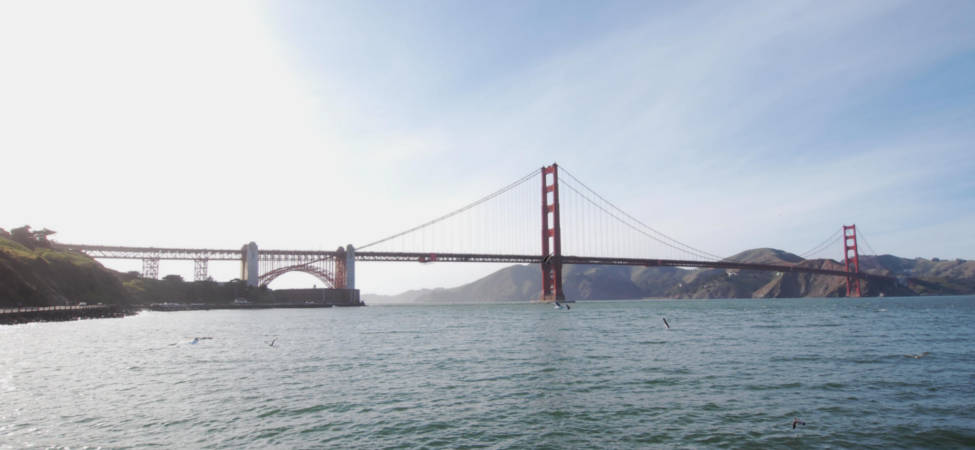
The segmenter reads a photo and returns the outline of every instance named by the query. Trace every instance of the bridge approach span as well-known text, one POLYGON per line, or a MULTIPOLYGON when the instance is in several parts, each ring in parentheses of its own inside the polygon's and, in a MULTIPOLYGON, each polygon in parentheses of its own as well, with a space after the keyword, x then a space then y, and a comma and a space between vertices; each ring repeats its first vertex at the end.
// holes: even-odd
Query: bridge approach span
POLYGON ((347 270, 348 259, 344 251, 258 249, 255 243, 250 243, 238 249, 178 248, 92 245, 80 244, 57 244, 58 248, 81 252, 95 259, 118 259, 141 260, 143 264, 142 276, 148 278, 159 278, 159 260, 194 260, 194 280, 208 280, 208 262, 213 261, 239 261, 241 265, 241 279, 254 286, 268 284, 283 273, 292 271, 308 273, 318 278, 327 286, 339 289, 354 288, 353 271, 347 270))
MULTIPOLYGON (((167 260, 197 260, 201 259, 229 261, 240 261, 244 256, 245 251, 241 249, 171 248, 153 247, 113 246, 76 244, 59 244, 55 244, 59 248, 82 252, 96 259, 133 259, 156 258, 167 260)), ((337 251, 261 249, 259 253, 269 257, 293 257, 298 256, 327 258, 337 256, 337 251)))

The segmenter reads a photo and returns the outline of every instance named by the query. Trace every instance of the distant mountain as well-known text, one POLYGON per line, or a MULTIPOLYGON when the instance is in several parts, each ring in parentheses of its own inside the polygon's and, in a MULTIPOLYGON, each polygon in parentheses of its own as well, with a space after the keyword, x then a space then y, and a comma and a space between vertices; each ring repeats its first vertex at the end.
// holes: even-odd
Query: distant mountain
MULTIPOLYGON (((846 295, 846 279, 841 277, 792 272, 782 273, 746 270, 702 269, 686 269, 670 267, 567 265, 563 269, 563 287, 567 300, 582 300, 661 298, 763 298, 836 297, 846 295)), ((860 256, 861 270, 879 274, 923 279, 926 283, 906 285, 895 282, 860 282, 864 296, 903 296, 941 294, 975 294, 975 261, 907 259, 889 255, 873 256, 860 256)), ((515 265, 497 271, 476 281, 454 288, 446 288, 414 290, 395 296, 363 295, 367 302, 441 303, 483 301, 528 301, 539 298, 541 273, 538 265, 515 265)), ((844 271, 843 263, 827 259, 806 260, 792 253, 770 248, 746 250, 724 260, 728 261, 764 264, 797 264, 802 266, 844 271)))
POLYGON ((762 264, 796 264, 805 260, 797 255, 781 250, 769 248, 758 248, 744 251, 735 255, 725 258, 725 261, 745 263, 762 264))
POLYGON ((393 295, 371 294, 370 293, 362 294, 362 298, 366 301, 370 303, 386 304, 393 303, 414 303, 418 297, 424 296, 428 293, 434 291, 431 289, 419 289, 417 290, 411 290, 398 294, 393 295))
POLYGON ((364 294, 363 299, 368 303, 448 303, 458 301, 491 301, 495 302, 527 300, 536 297, 541 290, 540 283, 540 270, 537 266, 515 265, 497 271, 476 281, 454 288, 447 289, 443 288, 412 290, 397 295, 387 296, 372 294, 364 294))

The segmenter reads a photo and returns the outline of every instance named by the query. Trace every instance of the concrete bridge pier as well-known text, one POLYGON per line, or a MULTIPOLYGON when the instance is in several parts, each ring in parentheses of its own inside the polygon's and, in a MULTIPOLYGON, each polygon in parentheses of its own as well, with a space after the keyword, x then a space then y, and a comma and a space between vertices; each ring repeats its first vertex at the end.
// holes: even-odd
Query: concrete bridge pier
POLYGON ((241 280, 245 281, 248 286, 258 287, 260 282, 259 278, 258 249, 257 244, 252 241, 242 247, 241 272, 241 280))
POLYGON ((338 247, 335 253, 335 268, 333 282, 333 288, 338 289, 355 289, 355 248, 350 244, 345 247, 338 247))
POLYGON ((348 244, 346 249, 345 260, 346 273, 345 288, 355 290, 355 249, 352 244, 348 244))

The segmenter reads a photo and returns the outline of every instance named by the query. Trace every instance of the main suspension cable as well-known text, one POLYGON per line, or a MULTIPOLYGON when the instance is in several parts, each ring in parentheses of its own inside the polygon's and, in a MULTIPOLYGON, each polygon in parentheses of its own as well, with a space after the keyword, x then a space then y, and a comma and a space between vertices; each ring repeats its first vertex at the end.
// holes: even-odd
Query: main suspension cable
MULTIPOLYGON (((624 220, 617 215, 597 203, 571 185, 573 183, 565 183, 566 180, 562 180, 565 186, 576 193, 582 198, 594 206, 602 211, 607 215, 615 219, 620 223, 639 233, 644 235, 664 245, 679 251, 684 252, 703 259, 710 259, 702 254, 701 254, 678 247, 662 240, 636 227, 632 224, 624 220)), ((578 181, 575 177, 571 177, 576 181, 578 181)), ((619 211, 622 212, 619 208, 615 208, 619 211)))
POLYGON ((357 248, 360 250, 365 249, 397 238, 442 221, 449 218, 466 211, 511 190, 539 174, 539 170, 535 169, 526 175, 504 187, 478 200, 447 214, 404 231, 370 243, 357 248))
POLYGON ((806 260, 808 256, 811 256, 823 250, 831 244, 840 237, 841 229, 837 229, 831 236, 819 244, 815 246, 809 250, 799 255, 801 257, 806 260))
POLYGON ((857 232, 859 236, 858 237, 863 240, 864 244, 866 244, 866 246, 870 251, 872 255, 878 255, 878 254, 872 247, 869 243, 862 228, 857 228, 857 232))
POLYGON ((701 250, 686 244, 671 237, 653 228, 634 217, 611 202, 589 187, 575 176, 563 166, 559 166, 563 172, 588 191, 617 211, 631 220, 644 227, 659 236, 673 243, 673 245, 665 243, 659 239, 648 235, 655 240, 678 250, 689 253, 694 254, 699 257, 704 257, 704 259, 710 259, 721 260, 725 258, 706 251, 701 250))

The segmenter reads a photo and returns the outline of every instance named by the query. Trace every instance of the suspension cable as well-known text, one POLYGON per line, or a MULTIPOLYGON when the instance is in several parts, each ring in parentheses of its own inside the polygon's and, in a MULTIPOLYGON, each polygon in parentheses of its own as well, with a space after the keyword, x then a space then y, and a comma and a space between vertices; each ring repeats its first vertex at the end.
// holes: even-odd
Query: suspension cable
MULTIPOLYGON (((565 183, 566 187, 575 192, 581 197, 597 208, 601 210, 609 216, 615 219, 620 223, 627 226, 633 230, 646 236, 662 244, 677 250, 705 259, 709 259, 707 256, 683 249, 661 240, 643 230, 639 229, 597 203, 571 185, 573 183, 565 183)), ((578 181, 575 177, 571 177, 576 181, 578 181)), ((560 181, 565 182, 565 180, 560 181)))
MULTIPOLYGON (((656 234, 682 248, 675 247, 675 246, 664 242, 654 237, 647 235, 655 240, 678 250, 693 254, 699 257, 704 257, 704 259, 712 259, 721 260, 725 258, 693 247, 675 239, 653 228, 634 217, 611 202, 589 187, 575 176, 563 166, 559 166, 563 172, 588 191, 626 217, 656 234)), ((580 195, 584 196, 580 191, 580 195)))
POLYGON ((857 228, 858 238, 863 240, 864 243, 870 251, 872 255, 878 255, 878 254, 872 247, 867 240, 862 228, 857 228))
POLYGON ((838 229, 825 240, 804 253, 800 254, 803 259, 807 259, 808 256, 811 256, 823 250, 835 241, 839 236, 842 230, 838 229))
POLYGON ((357 248, 360 250, 368 248, 408 234, 423 228, 437 223, 461 213, 492 199, 518 186, 539 174, 539 170, 535 170, 504 187, 476 201, 447 214, 414 227, 404 231, 373 242, 357 248))

